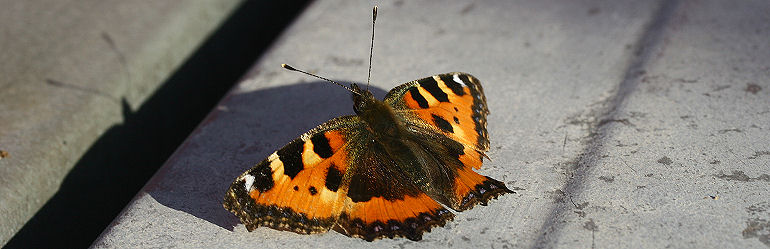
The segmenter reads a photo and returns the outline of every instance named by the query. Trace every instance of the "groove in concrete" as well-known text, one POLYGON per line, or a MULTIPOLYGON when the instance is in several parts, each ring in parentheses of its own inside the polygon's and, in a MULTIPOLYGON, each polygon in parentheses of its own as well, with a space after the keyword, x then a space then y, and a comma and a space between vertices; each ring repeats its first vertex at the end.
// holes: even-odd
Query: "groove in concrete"
MULTIPOLYGON (((606 125, 608 120, 617 120, 619 110, 623 110, 627 97, 636 90, 639 82, 639 77, 644 71, 663 38, 665 28, 675 12, 679 4, 679 0, 669 1, 664 0, 660 2, 659 7, 652 16, 650 23, 646 26, 637 43, 633 53, 615 93, 596 109, 592 111, 596 118, 589 125, 590 138, 582 153, 577 155, 575 171, 567 180, 561 189, 568 198, 581 194, 588 180, 603 149, 602 145, 608 140, 607 134, 612 125, 606 125)), ((539 248, 556 242, 565 225, 561 220, 572 208, 571 202, 553 204, 544 221, 534 247, 539 248)))

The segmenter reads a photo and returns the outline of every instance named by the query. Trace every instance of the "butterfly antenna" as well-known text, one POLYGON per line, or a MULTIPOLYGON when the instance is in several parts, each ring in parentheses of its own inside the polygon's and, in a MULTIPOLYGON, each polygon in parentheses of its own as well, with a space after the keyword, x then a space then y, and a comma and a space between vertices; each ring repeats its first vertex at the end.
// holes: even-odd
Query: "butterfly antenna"
POLYGON ((295 68, 289 65, 285 64, 281 64, 281 68, 282 67, 288 70, 293 71, 299 72, 304 74, 318 78, 340 86, 346 89, 355 94, 361 95, 362 94, 358 92, 349 87, 334 81, 317 75, 301 70, 295 68))
POLYGON ((369 84, 370 82, 372 65, 373 45, 374 44, 375 28, 374 30, 377 14, 377 6, 373 6, 373 11, 372 32, 372 33, 370 49, 369 66, 368 71, 367 85, 366 90, 368 91, 369 84))

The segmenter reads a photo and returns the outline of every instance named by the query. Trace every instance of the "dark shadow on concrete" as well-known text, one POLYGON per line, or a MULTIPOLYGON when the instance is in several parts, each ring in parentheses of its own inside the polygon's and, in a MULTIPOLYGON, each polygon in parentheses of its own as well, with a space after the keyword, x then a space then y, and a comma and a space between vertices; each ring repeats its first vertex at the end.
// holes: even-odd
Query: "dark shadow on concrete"
POLYGON ((46 203, 3 248, 87 248, 127 204, 131 199, 240 77, 244 75, 257 58, 304 8, 308 1, 294 0, 281 2, 265 1, 247 1, 238 8, 166 82, 137 110, 131 110, 129 105, 123 100, 124 123, 111 128, 94 143, 64 179, 59 191, 46 203))
MULTIPOLYGON (((590 126, 589 130, 591 137, 582 153, 578 154, 573 175, 569 177, 561 189, 568 199, 580 195, 585 188, 585 184, 591 176, 591 172, 595 167, 603 150, 603 146, 608 140, 606 134, 613 125, 607 125, 610 121, 618 119, 618 111, 623 109, 626 103, 627 97, 636 90, 639 83, 640 76, 644 75, 645 69, 662 42, 666 27, 679 5, 679 0, 664 0, 659 2, 659 7, 651 18, 651 22, 646 26, 635 45, 634 54, 631 56, 623 76, 623 80, 619 84, 614 95, 605 101, 603 105, 593 112, 596 119, 590 126)), ((540 231, 538 238, 534 244, 534 248, 549 247, 548 244, 558 238, 565 225, 563 219, 565 215, 572 212, 573 205, 570 201, 559 204, 554 204, 551 208, 540 231)))
MULTIPOLYGON (((229 230, 239 223, 237 217, 223 208, 222 204, 225 193, 235 178, 295 138, 313 128, 333 118, 345 115, 354 115, 351 93, 340 87, 321 81, 267 89, 228 96, 221 104, 227 111, 218 110, 213 112, 203 124, 181 148, 143 189, 154 199, 163 205, 195 216, 229 230)), ((370 87, 375 96, 383 97, 386 92, 378 88, 370 87)))

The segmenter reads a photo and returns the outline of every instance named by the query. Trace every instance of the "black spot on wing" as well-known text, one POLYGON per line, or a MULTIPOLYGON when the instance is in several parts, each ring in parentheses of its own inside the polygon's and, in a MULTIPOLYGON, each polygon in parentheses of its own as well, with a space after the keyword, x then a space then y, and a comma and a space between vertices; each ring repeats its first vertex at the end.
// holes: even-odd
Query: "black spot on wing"
POLYGON ((422 96, 417 87, 412 87, 408 89, 410 90, 409 91, 413 100, 415 100, 421 108, 427 108, 430 106, 429 105, 426 99, 422 96))
POLYGON ((438 127, 440 129, 445 132, 450 133, 454 133, 452 125, 445 119, 443 117, 433 114, 431 114, 434 122, 438 127))
POLYGON ((302 162, 302 154, 304 146, 304 142, 300 139, 295 139, 287 145, 281 149, 277 151, 277 155, 283 164, 284 170, 284 174, 288 176, 292 179, 301 171, 305 168, 302 162))
POLYGON ((368 185, 369 178, 362 174, 357 174, 352 176, 347 195, 354 202, 364 202, 368 201, 373 197, 380 196, 385 189, 381 189, 379 185, 368 185))
POLYGON ((454 116, 453 119, 456 124, 460 124, 458 117, 454 116))
POLYGON ((325 184, 326 188, 334 192, 336 192, 338 189, 342 179, 342 173, 338 170, 336 168, 334 164, 331 164, 327 171, 325 182, 325 184))
POLYGON ((269 167, 270 163, 267 159, 262 161, 247 173, 255 178, 253 185, 259 192, 264 192, 272 188, 274 185, 272 174, 272 169, 269 167))
POLYGON ((437 100, 441 102, 449 102, 448 97, 448 95, 442 91, 438 85, 437 81, 431 77, 423 79, 419 81, 418 81, 421 87, 422 87, 432 95, 437 100))
POLYGON ((466 94, 462 85, 454 81, 453 75, 445 74, 446 75, 441 75, 440 78, 445 84, 448 88, 452 90, 453 93, 459 96, 462 96, 466 94))
POLYGON ((446 147, 447 151, 452 157, 456 159, 465 154, 464 151, 464 146, 458 142, 448 139, 443 143, 446 147))
POLYGON ((294 191, 298 191, 299 190, 298 186, 294 186, 293 189, 294 191))
POLYGON ((329 141, 326 137, 323 132, 314 135, 311 137, 311 141, 313 145, 313 149, 315 153, 317 153, 320 157, 325 159, 331 157, 333 154, 332 149, 330 146, 329 141))
POLYGON ((311 195, 314 195, 318 193, 317 189, 313 186, 310 186, 309 189, 308 189, 311 195))

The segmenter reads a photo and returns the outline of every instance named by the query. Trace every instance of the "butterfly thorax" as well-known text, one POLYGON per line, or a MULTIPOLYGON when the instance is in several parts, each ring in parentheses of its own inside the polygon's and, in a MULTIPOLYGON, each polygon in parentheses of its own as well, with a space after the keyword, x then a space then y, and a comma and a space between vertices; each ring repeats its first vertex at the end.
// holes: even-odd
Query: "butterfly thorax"
POLYGON ((401 126, 394 113, 392 108, 382 101, 375 99, 372 93, 367 90, 361 90, 357 85, 353 84, 352 88, 360 93, 358 94, 353 94, 354 106, 354 110, 359 117, 368 125, 368 129, 375 137, 378 141, 387 143, 387 141, 394 139, 398 139, 402 133, 401 126))
POLYGON ((354 109, 357 115, 368 125, 367 129, 373 140, 377 144, 372 146, 376 148, 381 148, 394 159, 395 164, 408 175, 411 181, 419 187, 428 187, 431 173, 425 170, 426 159, 421 160, 414 150, 418 150, 413 142, 410 141, 406 128, 396 115, 392 107, 382 101, 375 99, 371 92, 358 88, 355 84, 351 87, 361 94, 353 94, 354 105, 354 109))

